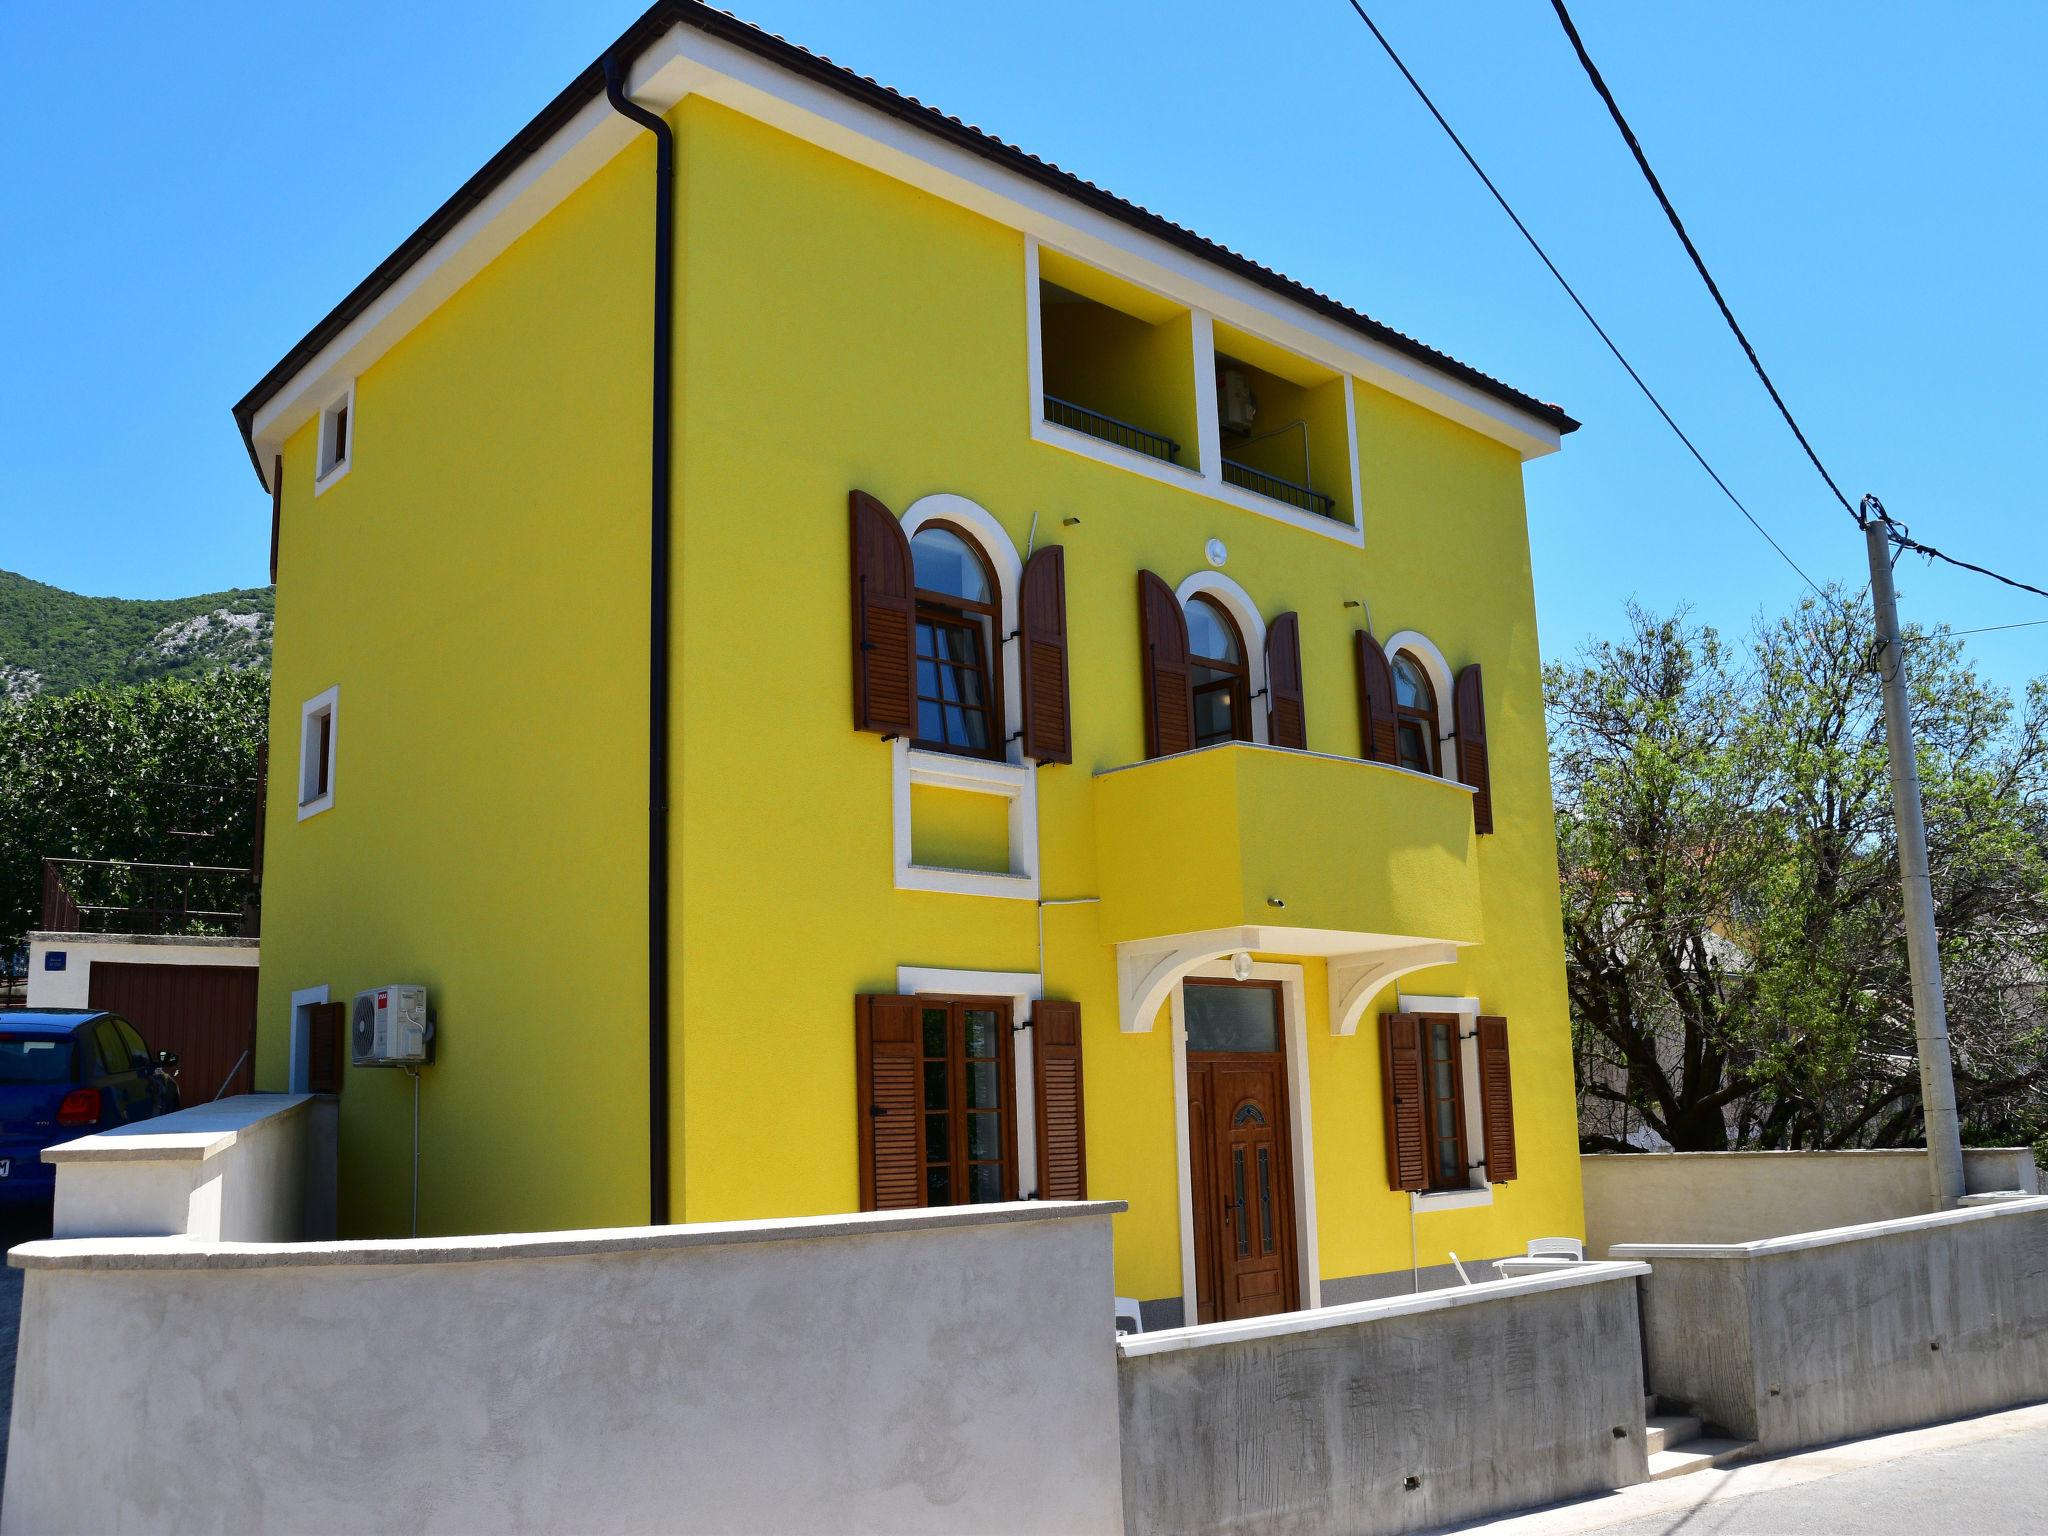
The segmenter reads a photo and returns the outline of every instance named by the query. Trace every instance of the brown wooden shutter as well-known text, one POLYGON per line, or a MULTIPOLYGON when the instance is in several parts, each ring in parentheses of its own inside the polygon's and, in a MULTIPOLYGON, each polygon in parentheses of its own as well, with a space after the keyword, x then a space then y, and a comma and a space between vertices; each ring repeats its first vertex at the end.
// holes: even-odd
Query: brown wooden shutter
POLYGON ((919 1000, 913 997, 864 995, 856 997, 856 1102, 861 1208, 867 1210, 913 1208, 925 1204, 922 1151, 922 1054, 919 1000))
POLYGON ((1275 747, 1306 749, 1303 683, 1297 614, 1291 611, 1278 615, 1268 627, 1265 642, 1265 657, 1268 697, 1268 742, 1275 747))
POLYGON ((339 1093, 343 1087, 345 1051, 349 1033, 348 1004, 336 1002, 311 1005, 308 1010, 308 1051, 307 1090, 313 1093, 339 1093))
POLYGON ((1076 1002, 1040 1000, 1033 1005, 1033 1027, 1038 1155, 1038 1195, 1040 1199, 1075 1200, 1086 1199, 1086 1175, 1080 1007, 1076 1002))
POLYGON ((1147 757, 1158 757, 1194 749, 1192 683, 1189 658, 1190 648, 1185 616, 1171 588, 1155 574, 1141 569, 1138 576, 1141 628, 1141 644, 1145 692, 1147 757))
POLYGON ((1489 1183, 1498 1184, 1512 1181, 1517 1175, 1516 1144, 1507 1024, 1505 1017, 1479 1016, 1476 1022, 1486 1175, 1489 1183))
POLYGON ((1357 630, 1354 636, 1362 756, 1367 760, 1395 764, 1399 762, 1396 704, 1390 664, 1381 646, 1368 630, 1357 630))
POLYGON ((1381 1014, 1384 1114, 1389 1184, 1391 1189, 1417 1191, 1427 1188, 1423 1086, 1422 1031, 1420 1015, 1410 1014, 1381 1014))
POLYGON ((1454 721, 1458 758, 1458 779, 1475 790, 1473 805, 1476 832, 1487 835, 1494 830, 1481 670, 1480 665, 1474 664, 1464 668, 1458 675, 1454 689, 1454 721))
POLYGON ((915 597, 911 548, 897 518, 878 499, 856 490, 850 494, 852 577, 854 712, 856 729, 891 735, 915 735, 916 705, 913 684, 915 661, 915 597))
POLYGON ((1042 763, 1070 763, 1072 758, 1063 548, 1053 544, 1034 553, 1024 566, 1019 599, 1021 699, 1024 755, 1042 763))
POLYGON ((271 478, 272 500, 269 557, 269 579, 274 586, 277 580, 283 492, 283 462, 280 454, 274 458, 271 478))

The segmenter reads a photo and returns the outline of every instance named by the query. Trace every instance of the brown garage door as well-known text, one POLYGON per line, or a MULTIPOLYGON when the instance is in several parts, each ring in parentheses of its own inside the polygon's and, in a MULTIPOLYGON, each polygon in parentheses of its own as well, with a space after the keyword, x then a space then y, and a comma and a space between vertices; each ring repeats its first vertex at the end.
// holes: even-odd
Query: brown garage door
POLYGON ((91 969, 89 1000, 92 1007, 116 1012, 135 1025, 152 1051, 169 1050, 178 1054, 180 1098, 187 1107, 218 1097, 224 1083, 228 1094, 251 1092, 258 974, 254 966, 97 963, 91 969))

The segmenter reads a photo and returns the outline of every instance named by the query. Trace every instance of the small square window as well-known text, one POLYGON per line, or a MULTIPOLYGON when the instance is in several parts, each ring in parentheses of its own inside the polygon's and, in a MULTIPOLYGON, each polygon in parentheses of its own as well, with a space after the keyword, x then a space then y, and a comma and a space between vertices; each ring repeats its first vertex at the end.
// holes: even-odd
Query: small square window
POLYGON ((323 411, 319 422, 317 448, 316 492, 346 473, 350 465, 354 427, 353 414, 354 389, 352 384, 347 393, 327 406, 323 411))
POLYGON ((302 819, 329 808, 333 804, 338 694, 336 686, 303 705, 301 740, 298 815, 302 819))

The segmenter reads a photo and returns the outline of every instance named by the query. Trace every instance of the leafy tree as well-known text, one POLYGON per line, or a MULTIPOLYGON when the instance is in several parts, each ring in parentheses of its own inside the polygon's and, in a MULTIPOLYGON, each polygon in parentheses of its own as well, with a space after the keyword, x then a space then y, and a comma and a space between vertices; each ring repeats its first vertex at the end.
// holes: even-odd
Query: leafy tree
MULTIPOLYGON (((1564 915, 1584 1145, 1596 1149, 1645 1144, 1648 1135, 1677 1148, 1905 1146, 1925 1140, 1880 696, 1867 624, 1839 590, 1757 630, 1736 653, 1711 628, 1630 608, 1630 638, 1589 647, 1575 664, 1547 669, 1564 915)), ((1946 634, 1911 635, 1915 722, 1959 1104, 1970 1141, 2031 1142, 2048 1130, 2048 679, 2036 680, 2019 703, 1983 682, 1946 634)))
POLYGON ((266 732, 268 677, 262 672, 221 670, 190 678, 167 678, 128 687, 100 685, 0 705, 0 946, 12 945, 41 922, 43 858, 74 857, 245 867, 251 859, 255 823, 259 749, 266 732))

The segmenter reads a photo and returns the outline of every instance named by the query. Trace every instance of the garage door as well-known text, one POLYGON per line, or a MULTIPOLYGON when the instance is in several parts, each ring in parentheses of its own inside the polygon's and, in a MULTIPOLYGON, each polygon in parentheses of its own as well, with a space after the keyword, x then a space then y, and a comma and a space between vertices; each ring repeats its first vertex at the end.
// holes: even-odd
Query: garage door
POLYGON ((190 1107, 221 1095, 251 1092, 258 974, 254 966, 97 963, 91 968, 89 1006, 118 1013, 135 1025, 152 1051, 172 1050, 180 1059, 179 1084, 183 1103, 190 1107))

